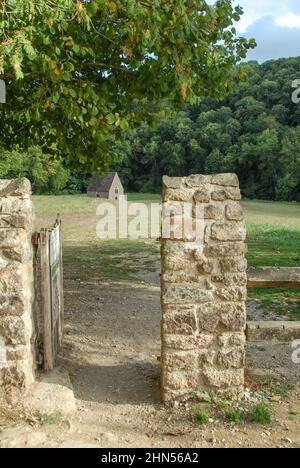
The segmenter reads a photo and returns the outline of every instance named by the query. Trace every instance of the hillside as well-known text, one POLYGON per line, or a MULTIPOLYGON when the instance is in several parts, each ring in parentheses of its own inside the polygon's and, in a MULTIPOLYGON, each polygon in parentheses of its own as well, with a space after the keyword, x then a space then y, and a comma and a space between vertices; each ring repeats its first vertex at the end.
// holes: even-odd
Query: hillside
POLYGON ((165 174, 174 175, 183 175, 193 173, 208 173, 233 171, 239 174, 244 197, 277 200, 300 200, 300 104, 292 103, 293 81, 300 78, 300 57, 266 62, 261 65, 256 62, 250 62, 243 66, 246 73, 244 81, 233 89, 225 99, 219 102, 205 97, 199 106, 186 106, 166 117, 161 118, 155 129, 143 122, 139 128, 126 132, 122 142, 116 144, 114 149, 118 159, 114 167, 120 172, 129 189, 147 192, 160 190, 161 176, 165 174))

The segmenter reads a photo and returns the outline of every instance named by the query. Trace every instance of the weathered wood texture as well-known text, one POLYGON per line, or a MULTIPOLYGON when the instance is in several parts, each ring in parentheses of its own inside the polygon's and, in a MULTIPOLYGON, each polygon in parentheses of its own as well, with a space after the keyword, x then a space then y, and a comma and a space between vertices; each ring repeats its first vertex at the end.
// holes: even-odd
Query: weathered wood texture
POLYGON ((62 250, 61 221, 62 220, 58 219, 52 229, 42 229, 40 235, 41 282, 40 286, 41 290, 41 304, 43 320, 43 339, 44 369, 47 371, 52 370, 55 366, 58 354, 63 337, 64 312, 63 299, 63 273, 62 250))
POLYGON ((44 357, 44 369, 47 371, 53 369, 53 365, 52 338, 52 329, 51 306, 51 297, 50 274, 49 247, 49 230, 42 229, 40 234, 41 250, 41 303, 43 319, 44 333, 43 345, 44 357))
POLYGON ((300 322, 278 321, 259 321, 255 322, 248 322, 246 331, 247 341, 255 343, 265 342, 272 343, 290 343, 294 340, 300 339, 300 322))
POLYGON ((292 268, 284 267, 279 268, 275 267, 265 267, 263 268, 252 268, 248 269, 248 282, 247 284, 248 288, 300 288, 300 267, 296 267, 292 268))

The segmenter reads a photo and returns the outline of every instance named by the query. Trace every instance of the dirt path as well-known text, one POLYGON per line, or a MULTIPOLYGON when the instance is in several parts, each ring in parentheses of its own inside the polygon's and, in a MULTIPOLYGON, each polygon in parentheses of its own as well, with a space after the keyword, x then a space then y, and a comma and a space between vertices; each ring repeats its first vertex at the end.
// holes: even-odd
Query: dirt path
MULTIPOLYGON (((204 429, 194 422, 195 411, 199 404, 186 405, 167 410, 160 402, 159 394, 160 316, 159 287, 152 284, 143 286, 132 283, 81 283, 71 280, 66 280, 66 332, 64 346, 61 353, 61 365, 68 367, 78 404, 78 413, 67 426, 63 423, 59 428, 48 428, 48 446, 142 447, 277 447, 300 446, 299 424, 300 406, 299 395, 296 391, 287 398, 277 397, 273 407, 273 422, 265 427, 245 422, 237 424, 227 422, 219 408, 213 408, 208 404, 201 405, 211 414, 210 422, 204 429)), ((241 404, 248 406, 250 400, 241 404)))
MULTIPOLYGON (((233 423, 226 421, 221 406, 206 403, 190 404, 167 409, 160 403, 159 385, 160 325, 160 293, 157 274, 138 274, 146 282, 123 282, 77 281, 66 270, 65 293, 65 340, 60 355, 60 365, 66 368, 70 375, 77 401, 78 412, 72 417, 61 419, 50 425, 43 425, 32 428, 18 422, 13 434, 3 432, 0 436, 9 445, 43 447, 223 447, 300 447, 300 395, 298 387, 283 394, 275 391, 272 406, 273 418, 272 423, 264 426, 247 422, 233 423), (200 427, 194 420, 195 410, 200 407, 210 414, 210 423, 200 427)), ((239 405, 245 409, 256 400, 256 393, 264 396, 264 388, 254 386, 247 392, 248 398, 239 405)), ((256 349, 247 357, 257 366, 265 361, 263 349, 256 349)), ((271 350, 268 354, 267 368, 271 368, 277 365, 271 350)), ((284 385, 290 385, 287 378, 284 385)))

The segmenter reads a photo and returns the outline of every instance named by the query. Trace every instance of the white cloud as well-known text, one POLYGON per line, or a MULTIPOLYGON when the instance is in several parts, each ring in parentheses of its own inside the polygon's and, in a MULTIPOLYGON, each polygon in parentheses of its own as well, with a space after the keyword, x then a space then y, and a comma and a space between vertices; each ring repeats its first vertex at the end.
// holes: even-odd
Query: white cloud
POLYGON ((241 20, 237 25, 237 30, 241 33, 245 33, 250 26, 258 20, 266 16, 272 16, 276 25, 292 28, 299 27, 300 15, 300 4, 299 0, 262 0, 258 1, 250 0, 234 0, 232 4, 242 6, 244 10, 244 14, 241 20))
POLYGON ((282 27, 295 28, 300 28, 300 15, 298 15, 292 12, 290 12, 285 15, 281 17, 275 19, 275 24, 282 27))
POLYGON ((251 0, 234 0, 233 3, 235 6, 239 5, 243 7, 244 11, 244 14, 241 19, 237 25, 237 30, 242 33, 246 32, 249 26, 250 26, 262 17, 271 15, 275 17, 278 16, 286 11, 282 6, 283 1, 278 2, 278 0, 261 0, 258 2, 251 0))
POLYGON ((245 36, 249 38, 254 37, 257 43, 257 48, 249 52, 248 57, 247 55, 248 60, 257 60, 261 62, 271 59, 276 59, 284 57, 296 57, 300 56, 300 52, 299 29, 297 28, 282 26, 277 25, 272 16, 265 16, 252 24, 246 31, 245 36))

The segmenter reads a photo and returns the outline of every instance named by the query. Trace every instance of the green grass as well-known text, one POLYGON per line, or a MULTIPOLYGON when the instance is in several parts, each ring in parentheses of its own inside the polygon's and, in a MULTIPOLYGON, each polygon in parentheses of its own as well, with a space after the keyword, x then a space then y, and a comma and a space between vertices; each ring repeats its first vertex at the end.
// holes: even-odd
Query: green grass
MULTIPOLYGON (((295 267, 300 265, 300 203, 295 203, 252 201, 244 201, 243 204, 247 222, 248 265, 252 267, 260 267, 264 266, 279 267, 295 267)), ((271 310, 285 319, 294 320, 300 320, 300 290, 278 289, 250 289, 247 296, 251 299, 259 299, 261 310, 266 313, 271 310)))
POLYGON ((243 420, 245 416, 243 411, 240 410, 235 408, 231 408, 226 412, 225 416, 228 421, 233 422, 239 422, 243 420))
POLYGON ((227 400, 224 400, 219 398, 213 397, 211 401, 213 402, 216 407, 217 408, 222 411, 225 412, 228 410, 228 404, 229 404, 227 400))
MULTIPOLYGON (((63 220, 64 250, 64 257, 66 268, 66 275, 83 281, 100 279, 127 280, 135 280, 135 275, 141 270, 152 272, 157 271, 159 267, 159 243, 154 240, 99 240, 96 235, 96 225, 100 218, 96 214, 96 209, 100 202, 97 198, 89 198, 85 195, 65 195, 61 196, 33 196, 37 217, 37 229, 51 225, 59 212, 63 220)), ((244 200, 243 206, 247 222, 249 251, 247 256, 249 266, 298 266, 300 262, 300 203, 291 203, 254 201, 244 200)), ((300 290, 282 290, 254 289, 249 291, 249 299, 260 299, 262 310, 267 312, 271 308, 283 316, 300 320, 300 290)), ((128 198, 129 202, 159 202, 161 197, 157 194, 129 193, 128 198)))
POLYGON ((152 271, 156 271, 156 259, 159 254, 159 244, 151 243, 137 242, 122 240, 124 241, 107 241, 99 243, 99 245, 82 245, 74 249, 74 246, 65 246, 64 251, 65 278, 80 281, 89 281, 96 282, 108 279, 116 281, 136 281, 135 275, 141 270, 152 271))
POLYGON ((300 203, 274 202, 244 200, 242 203, 248 224, 263 226, 270 226, 283 228, 289 231, 300 231, 300 203))
MULTIPOLYGON (((293 227, 284 227, 280 226, 257 224, 250 222, 247 223, 248 238, 248 253, 247 257, 249 266, 254 267, 264 266, 279 267, 294 267, 300 265, 300 225, 299 218, 293 220, 293 227)), ((258 288, 247 291, 250 299, 260 299, 260 309, 266 313, 271 310, 289 320, 300 320, 300 289, 262 289, 258 288)), ((279 216, 278 220, 283 220, 289 226, 290 220, 290 213, 285 204, 280 204, 281 209, 286 209, 286 218, 279 216)), ((293 204, 293 211, 296 206, 293 204)), ((260 206, 266 206, 261 203, 260 206)))
POLYGON ((140 193, 129 193, 127 194, 128 198, 128 201, 157 201, 157 202, 161 201, 161 195, 159 194, 140 193))
POLYGON ((195 418, 196 422, 201 425, 205 425, 208 424, 209 420, 209 416, 207 412, 201 409, 199 409, 196 411, 195 418))
POLYGON ((46 426, 55 425, 59 423, 62 419, 62 414, 60 413, 53 413, 49 414, 37 412, 34 416, 40 426, 46 426))
POLYGON ((249 265, 253 267, 266 266, 282 266, 296 266, 300 264, 300 229, 290 229, 278 226, 263 225, 259 224, 247 223, 248 239, 247 238, 248 248, 248 259, 249 265))
POLYGON ((264 403, 260 403, 255 405, 254 405, 251 410, 249 415, 250 421, 254 423, 265 424, 269 424, 271 421, 271 411, 269 407, 269 406, 264 403))
MULTIPOLYGON (((141 281, 135 277, 139 271, 154 272, 159 268, 159 242, 147 239, 133 240, 126 239, 104 240, 99 239, 96 234, 96 226, 100 218, 96 213, 96 209, 102 201, 96 198, 89 198, 85 195, 65 195, 61 196, 34 196, 33 199, 36 211, 36 229, 52 225, 58 212, 62 216, 63 224, 65 278, 74 280, 96 282, 105 280, 122 281, 141 281)), ((129 194, 128 199, 132 202, 141 200, 149 204, 151 200, 159 202, 159 196, 146 194, 129 194)))
MULTIPOLYGON (((62 215, 70 214, 83 213, 87 210, 88 212, 95 211, 100 202, 100 198, 92 198, 88 197, 84 194, 77 194, 75 195, 61 195, 57 196, 51 195, 34 195, 33 198, 35 207, 37 211, 38 215, 47 215, 54 216, 59 213, 62 215)), ((161 196, 157 194, 129 193, 128 196, 128 202, 143 201, 147 202, 152 201, 157 202, 161 201, 161 196)))
POLYGON ((257 299, 260 301, 259 306, 260 310, 262 311, 263 315, 271 311, 282 317, 283 320, 294 321, 300 321, 300 289, 261 289, 252 289, 248 291, 248 295, 249 299, 257 299))

